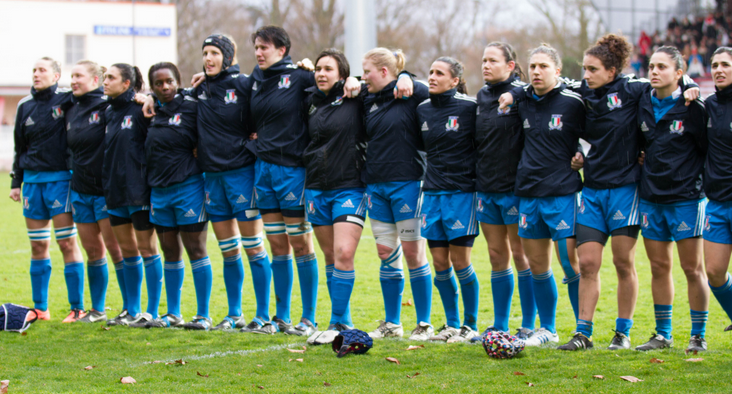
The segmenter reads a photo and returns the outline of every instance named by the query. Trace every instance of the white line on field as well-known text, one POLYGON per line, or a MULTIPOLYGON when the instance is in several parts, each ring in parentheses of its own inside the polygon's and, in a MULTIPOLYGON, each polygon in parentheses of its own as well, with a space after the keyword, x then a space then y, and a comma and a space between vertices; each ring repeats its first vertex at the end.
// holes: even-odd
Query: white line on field
MULTIPOLYGON (((189 361, 227 357, 235 355, 239 355, 243 356, 255 353, 274 351, 288 348, 294 346, 297 348, 301 348, 304 344, 290 344, 274 345, 269 347, 258 349, 244 350, 230 351, 218 352, 202 355, 197 355, 180 357, 160 362, 165 363, 169 363, 179 359, 182 359, 187 362, 189 361)), ((142 364, 143 365, 152 364, 149 361, 142 364)))

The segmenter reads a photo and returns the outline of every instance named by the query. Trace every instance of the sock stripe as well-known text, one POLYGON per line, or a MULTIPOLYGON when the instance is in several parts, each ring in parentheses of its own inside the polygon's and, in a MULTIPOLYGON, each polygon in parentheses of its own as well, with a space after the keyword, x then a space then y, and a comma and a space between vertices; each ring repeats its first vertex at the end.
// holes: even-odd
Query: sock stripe
POLYGON ((128 258, 124 258, 124 265, 128 267, 134 267, 143 263, 143 260, 141 256, 136 256, 134 257, 128 258))
POLYGON ((541 281, 546 280, 553 276, 553 272, 550 268, 550 270, 544 273, 540 274, 531 274, 533 279, 537 281, 541 281))
POLYGON ((117 262, 114 263, 115 269, 116 271, 123 270, 124 264, 124 260, 117 262))
POLYGON ((156 255, 147 258, 143 258, 143 263, 146 268, 152 264, 154 264, 159 261, 160 261, 160 255, 156 255))
POLYGON ((532 275, 531 270, 529 269, 525 269, 527 270, 519 271, 517 273, 519 278, 520 277, 528 277, 532 275))
POLYGON ((349 271, 336 270, 338 269, 334 270, 333 275, 334 278, 338 278, 344 280, 354 280, 355 278, 355 270, 349 271))
POLYGON ((443 271, 437 271, 435 277, 436 280, 441 281, 447 281, 451 280, 452 277, 454 277, 454 271, 452 267, 448 269, 443 271))
POLYGON ((98 260, 88 261, 87 265, 90 266, 99 266, 99 267, 108 265, 107 264, 107 260, 106 257, 104 257, 98 260))
POLYGON ((224 260, 223 259, 225 265, 229 265, 234 264, 241 260, 241 253, 231 256, 227 257, 225 257, 224 260))
POLYGON ((301 265, 305 264, 312 261, 316 260, 316 256, 315 253, 311 253, 303 256, 298 256, 295 258, 296 264, 301 265))
POLYGON ((205 257, 201 259, 191 261, 191 266, 192 270, 196 270, 211 265, 210 260, 208 256, 205 257))
POLYGON ((567 284, 579 281, 581 276, 578 272, 576 275, 570 278, 565 277, 562 279, 562 283, 565 284, 567 284))
POLYGON ((458 278, 461 283, 466 280, 467 280, 474 274, 474 270, 472 264, 470 264, 465 268, 456 272, 458 278))
POLYGON ((334 269, 334 264, 332 265, 326 265, 325 268, 326 274, 331 273, 331 274, 334 273, 335 267, 334 269))
POLYGON ((512 268, 508 268, 508 269, 501 271, 492 271, 491 274, 491 278, 494 279, 505 277, 514 275, 513 274, 513 270, 512 268))
POLYGON ((167 270, 175 270, 184 269, 185 267, 184 261, 180 260, 182 261, 172 262, 167 262, 167 260, 164 264, 164 269, 167 270))
POLYGON ((248 255, 248 260, 251 262, 257 261, 263 259, 267 257, 267 253, 265 249, 264 251, 258 253, 254 255, 248 255))
POLYGON ((727 280, 724 285, 723 285, 719 287, 714 287, 710 285, 709 285, 712 292, 718 294, 724 293, 728 291, 732 288, 732 277, 728 272, 726 276, 727 280))
POLYGON ((402 279, 404 278, 404 274, 403 270, 399 269, 385 269, 383 266, 380 272, 380 279, 402 279))
POLYGON ((424 266, 414 269, 415 270, 409 269, 409 271, 410 279, 414 279, 422 277, 430 276, 431 274, 431 270, 429 264, 425 264, 424 266))

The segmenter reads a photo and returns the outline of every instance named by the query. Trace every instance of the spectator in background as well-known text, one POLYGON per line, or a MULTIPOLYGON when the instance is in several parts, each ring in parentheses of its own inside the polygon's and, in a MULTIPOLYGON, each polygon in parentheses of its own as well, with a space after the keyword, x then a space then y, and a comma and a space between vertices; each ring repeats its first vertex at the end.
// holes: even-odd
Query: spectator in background
POLYGON ((691 53, 691 55, 688 60, 688 66, 687 73, 690 77, 695 78, 703 77, 706 75, 702 57, 698 54, 696 48, 694 48, 691 53))

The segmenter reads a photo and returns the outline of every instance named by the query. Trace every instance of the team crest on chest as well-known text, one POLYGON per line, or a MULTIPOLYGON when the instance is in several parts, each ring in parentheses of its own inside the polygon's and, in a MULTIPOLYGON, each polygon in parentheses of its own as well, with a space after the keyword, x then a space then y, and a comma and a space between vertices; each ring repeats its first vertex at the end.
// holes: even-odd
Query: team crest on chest
POLYGON ((174 116, 169 119, 169 125, 179 126, 181 122, 181 114, 179 113, 175 114, 174 115, 174 116))
POLYGON ((308 114, 311 115, 315 113, 317 109, 318 108, 314 105, 310 105, 312 106, 309 108, 308 114))
POLYGON ((683 121, 677 120, 676 120, 671 123, 670 128, 670 132, 676 134, 682 134, 684 130, 683 123, 683 121))
POLYGON ((608 95, 608 108, 611 110, 615 109, 620 108, 622 107, 622 103, 621 99, 617 97, 617 93, 612 93, 608 95))
POLYGON ((60 106, 56 106, 52 107, 52 116, 55 120, 60 118, 64 115, 63 111, 60 106))
POLYGON ((121 128, 124 129, 131 129, 131 128, 133 124, 132 119, 132 115, 127 115, 129 116, 125 116, 121 124, 121 128))
POLYGON ((342 96, 338 96, 335 101, 334 101, 330 104, 333 106, 337 106, 342 105, 343 101, 343 97, 342 96))
POLYGON ((291 87, 290 75, 282 75, 280 79, 280 81, 278 85, 278 89, 287 89, 291 87))
POLYGON ((458 120, 459 116, 450 116, 446 124, 446 130, 449 131, 457 131, 459 128, 458 120))
POLYGON ((95 112, 92 112, 88 120, 88 123, 91 124, 98 124, 100 121, 99 112, 97 111, 93 111, 95 112))
POLYGON ((227 89, 224 99, 225 104, 229 104, 236 103, 238 99, 236 95, 236 93, 234 89, 229 89, 228 91, 227 89))
POLYGON ((510 111, 510 107, 508 107, 501 109, 499 106, 497 109, 498 114, 501 115, 505 115, 509 113, 510 111))
POLYGON ((563 118, 562 117, 561 113, 560 115, 552 115, 552 117, 549 123, 549 129, 552 130, 561 130, 563 125, 561 118, 563 118))

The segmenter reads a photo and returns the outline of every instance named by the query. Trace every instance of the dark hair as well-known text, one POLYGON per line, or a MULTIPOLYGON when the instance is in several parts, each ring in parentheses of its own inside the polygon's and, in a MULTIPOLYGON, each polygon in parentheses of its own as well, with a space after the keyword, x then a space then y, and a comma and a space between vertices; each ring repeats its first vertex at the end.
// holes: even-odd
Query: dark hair
POLYGON ((536 54, 545 54, 551 58, 552 62, 554 62, 555 66, 560 69, 562 68, 562 61, 560 56, 557 50, 546 43, 542 43, 541 45, 533 49, 529 53, 529 58, 536 54))
POLYGON ((123 63, 117 63, 110 66, 117 68, 120 72, 121 77, 123 82, 130 80, 130 87, 136 92, 141 91, 144 85, 143 76, 138 67, 123 63))
POLYGON ((330 57, 334 59, 338 65, 338 70, 340 79, 347 79, 350 75, 350 66, 346 57, 343 52, 335 48, 329 48, 322 51, 318 56, 315 62, 316 67, 319 60, 325 57, 330 57))
POLYGON ((277 48, 285 47, 286 49, 284 56, 288 56, 291 45, 290 37, 282 27, 269 25, 259 28, 256 32, 251 35, 251 41, 253 45, 258 37, 263 41, 272 44, 277 48))
POLYGON ((462 76, 463 74, 464 68, 461 62, 453 58, 443 56, 435 60, 435 62, 442 62, 450 66, 451 77, 456 78, 460 78, 456 88, 458 92, 464 94, 468 94, 467 85, 466 87, 465 81, 462 76))
POLYGON ((153 75, 156 71, 167 69, 171 71, 179 86, 181 82, 181 79, 179 70, 175 64, 168 62, 160 62, 151 66, 148 73, 148 80, 151 87, 154 86, 153 75))
POLYGON ((499 48, 502 52, 506 63, 510 62, 514 62, 515 66, 512 74, 520 79, 525 79, 525 75, 518 61, 518 58, 513 48, 510 44, 502 42, 491 42, 485 47, 495 47, 499 48))
POLYGON ((671 59, 674 64, 676 70, 685 70, 686 63, 683 57, 677 48, 672 46, 663 46, 659 48, 653 53, 664 53, 668 55, 671 59))
POLYGON ((589 55, 597 58, 602 64, 605 69, 609 70, 615 67, 615 75, 618 75, 628 63, 632 48, 631 44, 622 36, 611 34, 607 34, 599 39, 594 45, 585 51, 585 56, 589 55))
POLYGON ((732 47, 727 47, 723 46, 718 48, 713 52, 712 58, 712 60, 714 56, 725 53, 732 57, 732 47))

